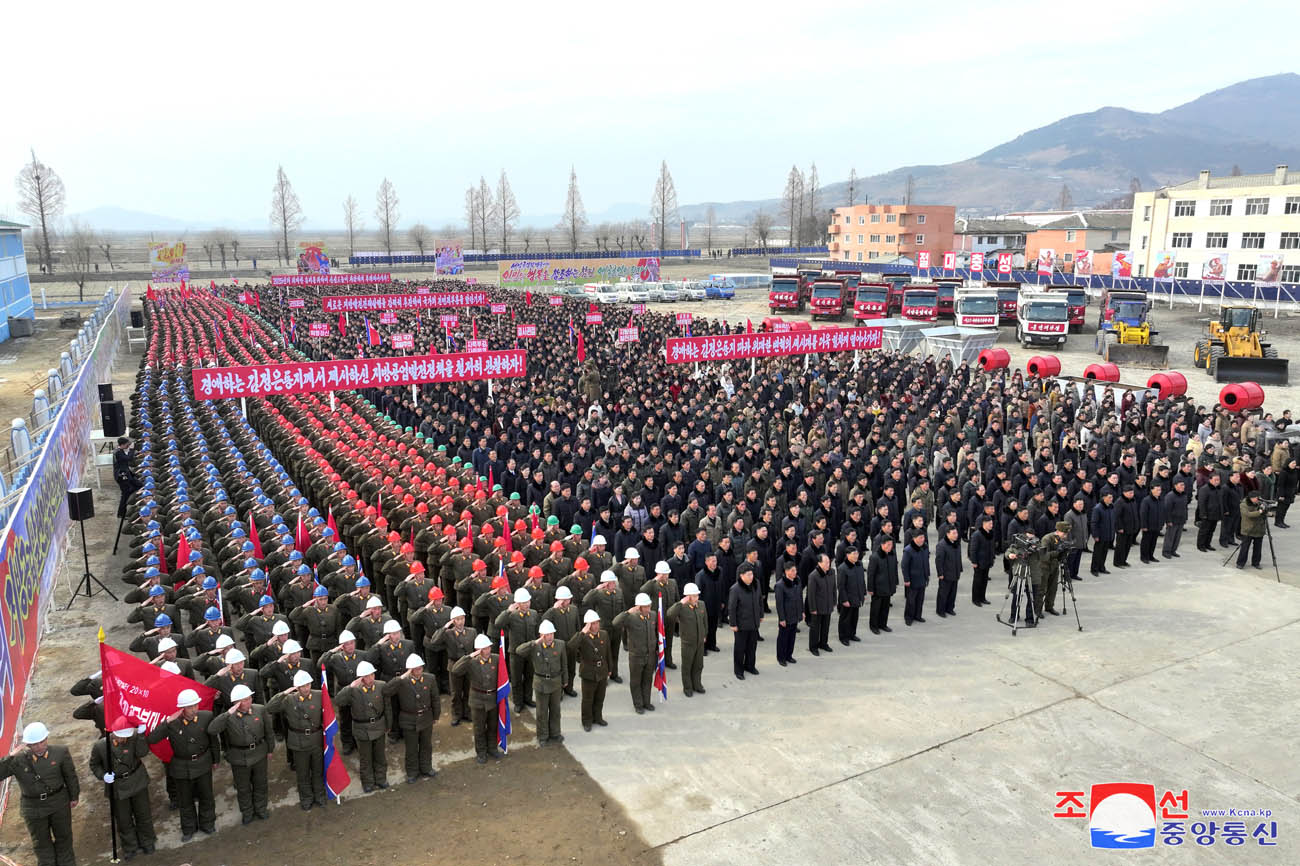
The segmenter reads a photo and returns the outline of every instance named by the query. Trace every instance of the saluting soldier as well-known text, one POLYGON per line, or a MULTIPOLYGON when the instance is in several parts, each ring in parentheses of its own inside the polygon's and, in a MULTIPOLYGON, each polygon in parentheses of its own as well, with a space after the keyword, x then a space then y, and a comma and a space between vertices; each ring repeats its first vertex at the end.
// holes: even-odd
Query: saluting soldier
POLYGON ((613 623, 622 630, 627 644, 629 668, 629 686, 634 707, 638 715, 655 709, 650 700, 658 641, 656 620, 649 614, 651 601, 647 593, 638 593, 631 608, 618 614, 613 623))
POLYGON ((456 662, 453 667, 453 676, 463 676, 469 683, 469 703, 471 714, 477 763, 484 764, 488 758, 498 759, 495 711, 497 700, 498 655, 491 653, 492 643, 488 636, 479 634, 474 638, 473 651, 456 662))
POLYGON ((695 583, 687 583, 683 588, 683 598, 666 611, 667 629, 676 627, 680 640, 680 648, 683 690, 686 697, 691 697, 695 692, 704 693, 705 689, 702 685, 702 674, 708 630, 707 612, 700 602, 700 592, 695 583))
MULTIPOLYGON (((579 631, 580 621, 579 609, 572 604, 572 594, 568 588, 563 586, 557 589, 553 606, 542 614, 543 622, 550 622, 555 628, 555 639, 567 646, 569 640, 579 631)), ((566 675, 563 689, 564 695, 577 698, 578 694, 574 687, 576 668, 576 655, 571 651, 566 651, 565 656, 566 675)))
MULTIPOLYGON (((665 611, 680 600, 679 587, 675 580, 671 578, 671 569, 667 561, 659 561, 655 567, 655 578, 647 581, 640 587, 640 591, 648 595, 651 599, 652 608, 665 611)), ((676 669, 677 665, 673 662, 673 633, 671 629, 666 629, 665 640, 665 668, 676 669)))
MULTIPOLYGON (((357 670, 362 661, 374 662, 370 653, 358 650, 356 640, 352 633, 346 629, 339 634, 339 644, 322 656, 321 665, 329 677, 329 685, 332 694, 337 694, 340 689, 357 678, 357 670)), ((353 735, 350 705, 337 705, 338 716, 337 720, 343 746, 343 754, 350 754, 356 750, 356 742, 353 735)))
POLYGON ((437 774, 432 765, 432 738, 433 726, 440 714, 438 683, 432 674, 426 673, 423 660, 419 655, 410 654, 405 661, 406 672, 400 676, 389 680, 382 686, 383 696, 395 700, 397 708, 397 723, 402 732, 405 745, 405 761, 406 781, 411 784, 423 777, 431 778, 437 774))
POLYGON ((627 603, 614 572, 610 570, 602 572, 599 585, 581 597, 584 610, 593 610, 600 615, 602 623, 611 623, 604 631, 610 648, 609 670, 610 679, 616 683, 621 683, 622 679, 618 674, 619 656, 622 634, 622 629, 612 624, 617 616, 626 609, 627 603))
POLYGON ((557 629, 551 620, 543 620, 537 630, 538 638, 518 644, 513 651, 516 656, 529 661, 533 670, 533 682, 536 698, 536 728, 539 747, 551 742, 562 743, 564 738, 561 732, 561 693, 570 683, 568 669, 566 645, 555 640, 557 629))
POLYGON ((207 728, 210 735, 225 737, 225 757, 230 765, 243 824, 247 825, 256 819, 269 818, 268 777, 268 759, 274 749, 276 740, 271 715, 263 705, 254 703, 256 693, 246 685, 237 683, 230 691, 231 706, 228 710, 215 716, 207 728))
POLYGON ((174 753, 167 772, 175 781, 179 808, 183 843, 192 840, 196 828, 209 835, 215 832, 215 803, 212 780, 213 771, 220 761, 221 745, 218 737, 207 733, 213 714, 209 711, 199 709, 200 697, 194 689, 183 689, 177 697, 178 710, 157 726, 147 737, 150 744, 168 740, 174 753))
POLYGON ((459 659, 472 653, 474 644, 478 635, 474 629, 465 627, 465 614, 462 608, 455 607, 450 611, 448 623, 433 634, 429 641, 429 645, 446 653, 449 665, 449 683, 452 700, 452 719, 451 726, 457 726, 463 721, 470 720, 469 703, 469 684, 465 674, 456 672, 455 664, 459 659))
POLYGON ((129 721, 119 718, 114 724, 107 740, 98 738, 92 746, 89 764, 92 775, 103 779, 115 816, 124 859, 130 859, 137 853, 150 853, 154 851, 156 839, 149 796, 149 777, 142 760, 149 754, 148 742, 143 735, 144 728, 131 725, 129 721))
POLYGON ((382 789, 388 787, 385 737, 389 727, 388 712, 388 700, 375 681, 376 669, 372 663, 363 661, 358 664, 356 678, 338 692, 335 698, 336 706, 350 706, 353 734, 359 755, 360 775, 363 791, 368 793, 377 788, 382 789))
POLYGON ((446 651, 432 646, 432 636, 450 620, 450 609, 444 603, 444 592, 439 586, 431 585, 428 591, 426 604, 412 611, 409 618, 413 640, 421 649, 427 662, 426 670, 437 678, 440 693, 449 693, 446 651))
POLYGON ((313 676, 302 669, 294 674, 292 686, 274 695, 266 706, 267 711, 284 717, 288 732, 286 744, 293 757, 292 764, 295 770, 301 809, 309 812, 314 805, 325 805, 324 770, 323 764, 324 746, 322 702, 322 693, 312 688, 313 676))
POLYGON ((608 683, 610 679, 609 643, 606 635, 600 630, 601 616, 593 610, 588 610, 584 616, 584 628, 569 640, 568 648, 578 659, 580 677, 582 681, 582 700, 581 719, 584 730, 590 733, 593 724, 603 726, 608 724, 603 716, 603 704, 608 683))
POLYGON ((79 800, 79 781, 68 747, 48 744, 49 731, 43 723, 34 722, 24 727, 21 745, 0 761, 0 780, 16 777, 21 793, 20 811, 31 837, 38 866, 75 866, 71 812, 79 800))

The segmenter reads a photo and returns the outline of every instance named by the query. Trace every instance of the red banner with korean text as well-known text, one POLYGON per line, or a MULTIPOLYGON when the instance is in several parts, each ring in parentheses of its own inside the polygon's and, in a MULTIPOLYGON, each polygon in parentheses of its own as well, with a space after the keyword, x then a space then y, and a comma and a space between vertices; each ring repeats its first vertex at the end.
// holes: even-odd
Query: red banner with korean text
POLYGON ((517 326, 517 338, 535 338, 537 335, 537 326, 534 324, 521 324, 517 326))
POLYGON ((195 368, 192 373, 194 393, 197 399, 206 400, 357 389, 364 388, 516 377, 526 375, 526 353, 522 350, 506 350, 470 354, 461 353, 393 358, 378 358, 229 367, 195 368))
MULTIPOLYGON (((199 709, 211 710, 217 690, 180 675, 171 673, 105 643, 100 642, 105 723, 111 727, 117 719, 124 718, 134 726, 144 725, 147 733, 177 711, 177 698, 182 690, 191 689, 198 693, 200 700, 199 709)), ((165 740, 150 747, 163 762, 171 761, 172 753, 170 743, 165 740)))
POLYGON ((320 323, 314 322, 309 325, 309 337, 328 337, 331 333, 331 326, 327 323, 320 323))
POLYGON ((325 296, 322 300, 323 309, 327 312, 365 311, 376 310, 426 309, 444 307, 458 307, 481 306, 488 304, 486 291, 427 294, 342 295, 325 296))
POLYGON ((395 333, 390 336, 391 345, 395 349, 413 349, 414 345, 414 338, 412 333, 395 333))
POLYGON ((639 327, 625 327, 617 329, 617 334, 616 343, 631 343, 639 341, 639 327))
POLYGON ((666 341, 667 363, 679 363, 779 356, 827 352, 881 349, 883 332, 880 327, 860 327, 856 328, 827 328, 811 331, 764 334, 748 334, 678 338, 670 338, 666 341))
POLYGON ((392 282, 391 273, 335 274, 307 273, 309 274, 273 275, 271 281, 272 286, 358 285, 365 284, 379 284, 392 282))

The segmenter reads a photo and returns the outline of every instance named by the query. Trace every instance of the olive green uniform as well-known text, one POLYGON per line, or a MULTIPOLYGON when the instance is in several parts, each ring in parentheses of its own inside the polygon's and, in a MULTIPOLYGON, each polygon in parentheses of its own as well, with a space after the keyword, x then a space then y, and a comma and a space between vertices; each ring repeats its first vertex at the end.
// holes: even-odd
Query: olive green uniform
POLYGON ((436 677, 426 671, 416 677, 405 675, 388 680, 381 688, 386 698, 395 699, 397 710, 397 726, 402 730, 405 747, 405 772, 408 783, 417 780, 421 775, 430 777, 436 774, 432 766, 432 738, 433 726, 440 714, 440 703, 438 686, 436 677))
POLYGON ((377 681, 369 685, 345 686, 334 696, 336 706, 348 706, 351 711, 353 736, 356 742, 359 756, 359 773, 363 791, 369 791, 376 787, 383 788, 387 786, 386 737, 389 728, 388 703, 381 688, 381 683, 377 681))
POLYGON ((610 674, 609 647, 608 637, 603 629, 594 636, 585 631, 581 631, 568 640, 567 648, 578 659, 579 675, 582 681, 582 701, 581 718, 584 729, 589 730, 593 724, 604 724, 603 705, 610 674))
POLYGON ((533 682, 536 698, 536 726, 539 745, 544 745, 550 741, 562 741, 560 704, 563 690, 570 682, 569 677, 568 654, 565 644, 553 639, 548 646, 539 639, 526 641, 515 647, 514 652, 517 657, 528 660, 533 669, 533 682))
POLYGON ((208 728, 208 734, 216 736, 224 735, 225 757, 231 768, 238 803, 243 823, 248 824, 256 818, 269 818, 268 775, 268 760, 275 747, 274 727, 271 715, 263 705, 255 703, 246 711, 224 712, 214 717, 208 728))
POLYGON ((130 855, 138 850, 148 853, 153 851, 156 839, 149 796, 149 777, 142 760, 150 753, 146 737, 142 735, 133 735, 116 744, 101 738, 93 743, 89 764, 92 777, 102 779, 105 774, 112 773, 115 778, 113 784, 105 787, 114 811, 123 855, 130 855))
POLYGON ((481 759, 497 756, 496 718, 498 662, 498 655, 489 653, 483 656, 463 656, 453 666, 453 676, 459 675, 467 679, 469 687, 469 705, 472 721, 476 755, 481 759))
POLYGON ((183 837, 191 836, 198 828, 207 833, 215 832, 215 804, 212 780, 213 769, 220 762, 221 748, 219 738, 207 732, 214 714, 208 711, 199 711, 194 719, 177 718, 171 721, 163 721, 147 736, 150 744, 168 740, 174 754, 168 765, 168 774, 175 782, 183 837))
POLYGON ((657 619, 650 613, 624 611, 614 618, 613 624, 623 629, 628 651, 629 675, 629 686, 634 708, 642 711, 651 706, 650 698, 657 657, 657 619))
POLYGON ((63 746, 49 745, 44 755, 39 757, 26 750, 0 758, 0 781, 13 776, 17 781, 21 792, 20 811, 31 836, 38 866, 75 866, 70 803, 79 799, 79 782, 69 750, 63 746))
POLYGON ((669 623, 675 625, 680 639, 681 673, 684 694, 689 696, 698 691, 703 691, 702 682, 702 671, 705 654, 704 649, 708 632, 707 613, 704 605, 698 601, 693 605, 684 600, 675 604, 666 611, 666 617, 669 623))
POLYGON ((266 707, 269 712, 284 716, 288 732, 285 743, 292 754, 301 808, 310 809, 313 803, 325 806, 324 769, 323 765, 324 743, 322 704, 322 692, 312 689, 305 698, 295 690, 292 694, 278 693, 269 700, 266 707))

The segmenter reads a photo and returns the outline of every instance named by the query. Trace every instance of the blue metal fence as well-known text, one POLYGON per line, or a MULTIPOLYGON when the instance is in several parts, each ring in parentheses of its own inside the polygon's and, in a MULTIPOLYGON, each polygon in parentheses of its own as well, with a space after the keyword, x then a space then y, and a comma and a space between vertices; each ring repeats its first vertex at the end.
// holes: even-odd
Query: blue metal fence
MULTIPOLYGON (((486 253, 469 253, 464 256, 465 263, 493 263, 503 261, 536 260, 610 259, 655 257, 662 258, 699 258, 702 252, 697 249, 682 250, 614 251, 607 250, 570 252, 555 252, 533 251, 529 253, 498 254, 486 253)), ((368 256, 350 256, 347 260, 350 266, 371 266, 413 264, 435 264, 436 254, 420 255, 368 256)))

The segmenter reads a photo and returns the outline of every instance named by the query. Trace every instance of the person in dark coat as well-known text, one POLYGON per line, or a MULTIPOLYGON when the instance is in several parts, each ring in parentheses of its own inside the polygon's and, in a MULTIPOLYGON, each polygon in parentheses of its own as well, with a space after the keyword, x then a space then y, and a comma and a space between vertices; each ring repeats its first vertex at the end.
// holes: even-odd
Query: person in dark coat
POLYGON ((720 652, 716 640, 717 628, 720 620, 725 599, 723 592, 723 577, 718 565, 718 558, 716 552, 709 552, 704 559, 704 567, 696 573, 694 581, 701 590, 701 599, 705 606, 708 624, 705 651, 720 652))
POLYGON ((1259 490, 1250 490, 1239 505, 1240 521, 1242 539, 1236 559, 1237 569, 1244 569, 1249 554, 1252 566, 1257 569, 1261 568, 1262 550, 1262 542, 1265 532, 1265 523, 1267 516, 1261 504, 1259 490))
POLYGON ((1161 485, 1157 483, 1151 486, 1150 495, 1144 497, 1139 510, 1139 521, 1143 532, 1141 542, 1141 562, 1146 563, 1156 563, 1155 550, 1157 540, 1164 525, 1163 504, 1162 505, 1163 491, 1161 485))
POLYGON ((1300 466, 1295 458, 1287 458, 1283 467, 1278 473, 1275 492, 1278 502, 1274 515, 1274 526, 1285 529, 1289 527, 1285 520, 1286 515, 1295 499, 1300 482, 1300 466))
POLYGON ((1162 548, 1162 557, 1166 559, 1179 557, 1177 550, 1188 514, 1188 500, 1185 481, 1177 478, 1173 483, 1173 490, 1165 494, 1162 503, 1165 536, 1162 548))
POLYGON ((797 574, 797 562, 788 559, 785 563, 784 573, 777 579, 775 591, 776 614, 778 619, 779 628, 776 646, 778 663, 783 666, 796 662, 793 653, 798 624, 803 614, 803 600, 797 574))
POLYGON ((1090 515, 1089 529, 1093 542, 1093 551, 1090 563, 1090 573, 1094 575, 1111 573, 1105 567, 1106 556, 1115 538, 1115 512, 1112 493, 1107 492, 1102 495, 1101 500, 1093 508, 1090 515))
POLYGON ((911 540, 905 547, 901 565, 901 576, 905 589, 905 607, 904 614, 905 624, 909 626, 916 622, 924 622, 923 613, 925 593, 931 573, 931 569, 924 531, 913 533, 911 540))
POLYGON ((1241 484, 1241 477, 1239 473, 1233 472, 1228 476, 1227 481, 1223 486, 1222 499, 1222 517, 1219 536, 1219 546, 1226 548, 1236 545, 1241 534, 1240 530, 1241 522, 1241 506, 1244 496, 1244 490, 1241 484))
POLYGON ((870 600, 870 611, 869 624, 873 634, 893 631, 887 624, 892 597, 896 592, 898 584, 898 564, 894 549, 894 540, 885 536, 869 560, 867 574, 867 589, 870 600))
POLYGON ((955 601, 959 578, 963 569, 958 528, 954 525, 949 527, 936 545, 934 569, 938 580, 936 599, 936 613, 941 617, 955 614, 955 601))
POLYGON ((996 541, 993 529, 994 520, 992 516, 986 515, 979 518, 979 527, 972 533, 968 546, 968 556, 973 568, 972 595, 972 603, 977 606, 982 606, 990 603, 987 597, 987 589, 990 570, 996 559, 996 541))
POLYGON ((1127 560, 1132 544, 1137 537, 1140 526, 1139 519, 1139 508, 1141 504, 1136 497, 1134 489, 1131 485, 1126 485, 1115 505, 1115 540, 1113 565, 1118 568, 1129 568, 1127 560))
POLYGON ((852 642, 861 640, 857 634, 860 610, 866 599, 866 587, 864 571, 859 559, 860 553, 856 546, 850 546, 845 551, 845 561, 838 566, 836 574, 837 608, 839 614, 838 627, 839 640, 842 645, 847 646, 852 642))
POLYGON ((1197 496, 1196 522, 1198 527, 1197 538, 1197 550, 1203 552, 1216 550, 1211 544, 1216 526, 1223 517, 1223 500, 1220 476, 1213 472, 1199 490, 1197 496))
POLYGON ((807 600, 805 605, 808 617, 809 631, 809 648, 812 655, 817 656, 822 651, 832 652, 828 644, 830 614, 835 605, 835 582, 830 570, 830 558, 823 551, 817 558, 816 563, 807 577, 807 600))
POLYGON ((757 675, 756 662, 756 653, 760 623, 763 616, 761 591, 756 582, 755 570, 747 564, 739 570, 737 583, 732 586, 728 599, 728 617, 735 640, 733 651, 733 665, 736 678, 743 681, 745 673, 757 675))

